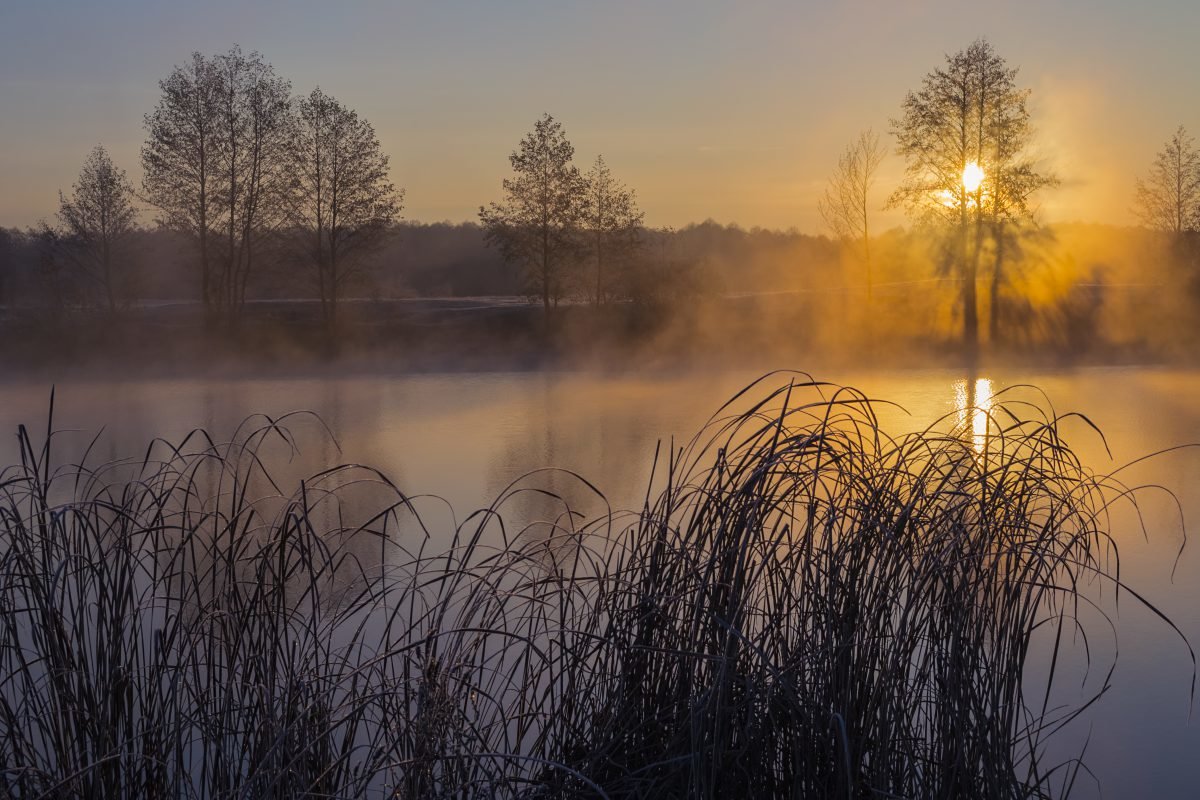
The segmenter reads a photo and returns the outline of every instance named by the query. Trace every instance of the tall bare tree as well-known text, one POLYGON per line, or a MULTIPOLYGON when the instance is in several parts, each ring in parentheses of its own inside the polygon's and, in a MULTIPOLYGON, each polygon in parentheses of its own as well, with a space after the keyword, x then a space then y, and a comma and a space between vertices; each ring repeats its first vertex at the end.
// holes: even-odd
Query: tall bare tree
POLYGON ((219 82, 219 139, 220 143, 222 255, 220 278, 220 305, 235 314, 244 303, 248 279, 267 242, 285 219, 290 178, 287 160, 294 126, 294 117, 290 83, 276 75, 273 68, 256 51, 246 55, 237 46, 213 59, 219 82))
POLYGON ((211 313, 219 299, 213 249, 220 191, 220 140, 219 127, 220 79, 214 62, 195 52, 187 65, 175 67, 169 76, 159 83, 160 99, 155 109, 144 118, 148 137, 142 148, 143 188, 146 199, 160 212, 159 223, 191 237, 197 246, 200 277, 200 297, 207 313, 211 313))
POLYGON ((600 306, 612 292, 613 268, 622 264, 627 265, 633 257, 638 244, 638 233, 644 219, 644 213, 638 209, 635 192, 614 178, 602 156, 598 156, 593 166, 584 177, 586 187, 582 223, 588 239, 594 262, 594 279, 592 291, 593 305, 600 306))
MULTIPOLYGON (((993 342, 1000 342, 1007 307, 1015 300, 1006 298, 1006 288, 1011 286, 1014 270, 1024 260, 1028 244, 1032 242, 1044 242, 1053 237, 1051 231, 1041 226, 1030 203, 1032 196, 1040 189, 1057 186, 1059 182, 1055 175, 1038 171, 1030 161, 1007 164, 998 161, 994 168, 994 191, 984 199, 984 216, 987 222, 991 246, 989 290, 989 339, 993 342)), ((1020 301, 1016 301, 1016 305, 1025 305, 1020 301)))
POLYGON ((190 64, 177 68, 160 85, 161 95, 156 109, 145 118, 148 137, 142 151, 144 193, 151 204, 159 209, 161 224, 189 234, 197 244, 201 276, 201 296, 207 312, 223 309, 235 314, 245 301, 247 281, 265 241, 285 218, 288 185, 287 155, 294 125, 290 87, 257 52, 246 55, 237 47, 210 59, 194 52, 190 64))
POLYGON ((861 255, 866 271, 868 304, 872 301, 873 279, 870 246, 870 194, 876 179, 878 169, 887 152, 877 133, 867 128, 848 146, 840 157, 823 196, 818 202, 818 209, 827 226, 838 239, 861 246, 861 255))
MULTIPOLYGON (((1006 70, 1001 67, 990 72, 996 78, 988 88, 992 92, 990 108, 980 104, 978 124, 982 139, 990 145, 979 162, 985 174, 976 219, 984 221, 991 244, 989 295, 989 340, 999 342, 1006 305, 1004 291, 1010 280, 1009 271, 1020 259, 1023 246, 1028 240, 1045 238, 1046 234, 1035 218, 1034 198, 1042 190, 1055 187, 1060 183, 1057 176, 1041 167, 1030 153, 1034 133, 1027 105, 1030 90, 1015 87, 1016 70, 1006 70)), ((984 231, 978 230, 976 236, 977 249, 983 245, 984 231)), ((987 78, 989 65, 984 64, 982 80, 987 78)))
POLYGON ((125 171, 117 168, 103 146, 96 146, 85 161, 70 198, 60 192, 59 227, 56 237, 60 252, 85 275, 100 286, 110 312, 117 308, 115 271, 118 261, 129 259, 130 238, 136 229, 137 210, 134 204, 134 191, 125 171))
POLYGON ((1017 69, 1009 67, 985 40, 980 39, 964 50, 946 57, 945 65, 925 75, 920 89, 905 96, 901 118, 891 121, 899 152, 906 160, 905 178, 888 203, 905 207, 914 218, 953 230, 951 257, 962 286, 963 339, 970 353, 977 351, 979 337, 977 283, 981 258, 994 225, 1028 209, 1031 194, 1054 180, 1039 174, 1025 154, 1030 138, 1027 92, 1016 85, 1017 69))
POLYGON ((1174 134, 1157 155, 1147 178, 1138 180, 1136 187, 1136 212, 1143 223, 1153 229, 1175 235, 1200 230, 1200 151, 1183 126, 1179 126, 1174 134))
POLYGON ((519 263, 525 268, 531 287, 540 294, 547 315, 562 293, 565 270, 579 251, 578 231, 583 214, 583 197, 587 185, 573 162, 574 148, 567 139, 561 124, 547 113, 536 122, 533 130, 523 138, 518 147, 509 157, 514 176, 503 181, 504 200, 481 208, 479 213, 488 244, 498 246, 506 260, 519 263))
POLYGON ((397 190, 389 178, 389 162, 370 123, 318 88, 299 102, 299 121, 292 144, 292 224, 298 228, 305 242, 303 249, 314 269, 325 324, 330 328, 336 324, 337 303, 346 284, 360 272, 364 256, 377 246, 402 209, 403 190, 397 190))

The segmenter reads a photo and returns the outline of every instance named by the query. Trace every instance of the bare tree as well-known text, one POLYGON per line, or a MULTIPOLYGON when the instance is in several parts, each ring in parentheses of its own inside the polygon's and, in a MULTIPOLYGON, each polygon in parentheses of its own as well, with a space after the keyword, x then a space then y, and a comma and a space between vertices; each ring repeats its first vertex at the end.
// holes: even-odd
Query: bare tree
POLYGON ((876 178, 877 171, 886 153, 877 133, 867 128, 843 152, 833 173, 823 196, 818 202, 818 209, 824 221, 834 235, 845 242, 860 243, 863 262, 866 270, 868 305, 871 301, 873 290, 872 264, 870 249, 870 194, 876 178))
POLYGON ((1026 302, 1011 298, 1006 299, 1005 290, 1011 284, 1012 272, 1026 257, 1026 245, 1031 242, 1044 242, 1052 237, 1052 233, 1040 225, 1030 204, 1031 197, 1040 189, 1058 186, 1058 178, 1052 174, 1040 172, 1028 161, 1007 163, 998 160, 994 167, 993 191, 984 201, 984 213, 992 246, 991 271, 989 286, 989 340, 999 343, 1007 308, 1011 303, 1023 306, 1026 302))
POLYGON ((116 263, 128 260, 130 239, 136 228, 137 211, 134 205, 133 188, 124 170, 117 168, 103 146, 96 146, 85 161, 70 198, 60 192, 59 225, 56 229, 45 228, 41 233, 43 243, 99 287, 111 312, 117 309, 116 263))
POLYGON ((220 159, 223 242, 219 285, 222 293, 219 304, 235 315, 245 302, 247 283, 257 257, 261 256, 264 246, 285 218, 289 176, 287 161, 294 123, 290 83, 279 77, 256 51, 245 56, 237 46, 213 59, 218 78, 220 159))
POLYGON ((594 259, 593 303, 597 306, 602 305, 611 294, 612 270, 615 265, 628 265, 638 247, 638 232, 644 219, 644 213, 637 208, 636 194, 614 178, 602 156, 598 156, 594 165, 584 178, 586 187, 583 212, 583 225, 594 259))
POLYGON ((992 229, 988 223, 1010 218, 1013 213, 1027 209, 1029 195, 1052 180, 1038 174, 1031 161, 1022 157, 1029 140, 1028 91, 1017 88, 1016 72, 982 38, 963 51, 947 56, 945 66, 926 74, 920 90, 907 94, 900 118, 891 122, 900 153, 906 160, 906 177, 888 203, 905 207, 918 221, 946 226, 954 232, 951 260, 962 283, 963 339, 972 355, 978 347, 978 305, 976 284, 982 254, 992 229))
POLYGON ((318 88, 299 102, 299 122, 292 144, 292 223, 300 230, 304 243, 303 249, 314 268, 325 325, 332 328, 336 322, 337 303, 346 283, 360 272, 363 257, 377 246, 402 209, 403 191, 396 188, 389 179, 389 158, 384 154, 371 124, 318 88))
MULTIPOLYGON (((991 145, 979 163, 984 172, 985 190, 980 193, 978 219, 984 220, 992 246, 991 273, 989 285, 989 341, 999 342, 1006 305, 1004 290, 1009 283, 1010 267, 1019 262, 1026 241, 1042 239, 1047 235, 1035 218, 1034 197, 1042 190, 1059 186, 1058 177, 1039 166, 1029 152, 1033 137, 1031 117, 1027 107, 1028 89, 1018 89, 1015 84, 1016 70, 1006 71, 1001 69, 990 87, 992 101, 989 108, 980 103, 977 123, 983 140, 991 145)), ((977 248, 983 245, 983 231, 976 231, 977 248)))
POLYGON ((561 293, 565 270, 579 250, 578 230, 583 213, 582 197, 586 189, 585 181, 573 163, 574 148, 567 139, 561 124, 547 113, 536 122, 533 130, 522 139, 518 149, 509 156, 515 177, 503 180, 504 200, 479 209, 487 243, 498 246, 507 261, 517 262, 527 270, 530 282, 540 294, 547 315, 561 293))
POLYGON ((176 66, 168 77, 159 83, 161 95, 157 107, 144 118, 149 137, 142 147, 143 189, 146 199, 160 211, 159 223, 188 235, 195 241, 198 251, 201 301, 209 313, 219 300, 213 255, 214 227, 218 210, 220 159, 219 118, 220 78, 213 62, 196 51, 186 66, 176 66))
POLYGON ((1148 177, 1144 180, 1138 179, 1136 187, 1136 212, 1143 223, 1152 229, 1176 235, 1200 230, 1200 153, 1197 149, 1194 138, 1188 135, 1184 127, 1180 125, 1174 134, 1157 155, 1148 177))
POLYGON ((228 52, 209 59, 195 52, 189 65, 178 67, 160 85, 161 95, 156 109, 145 118, 148 137, 142 149, 143 187, 147 200, 160 211, 160 224, 188 233, 197 244, 201 277, 201 298, 209 314, 221 308, 235 314, 245 301, 247 281, 264 242, 284 219, 288 186, 286 157, 294 124, 290 87, 257 52, 246 55, 236 46, 228 52))

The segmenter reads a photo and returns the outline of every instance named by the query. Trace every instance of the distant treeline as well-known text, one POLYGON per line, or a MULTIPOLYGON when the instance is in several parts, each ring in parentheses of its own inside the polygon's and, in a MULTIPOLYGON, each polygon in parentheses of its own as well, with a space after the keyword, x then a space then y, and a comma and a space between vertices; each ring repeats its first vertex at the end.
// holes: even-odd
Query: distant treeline
MULTIPOLYGON (((718 224, 711 220, 677 229, 644 229, 638 233, 645 242, 639 260, 615 283, 623 300, 667 303, 671 298, 699 294, 766 292, 837 282, 839 247, 827 237, 718 224)), ((517 265, 505 261, 499 250, 486 246, 483 229, 476 223, 401 223, 391 226, 379 247, 368 256, 346 297, 373 298, 520 296, 528 289, 517 265)), ((0 228, 0 302, 7 310, 56 308, 65 310, 103 307, 106 301, 102 284, 71 264, 52 259, 36 232, 0 228)), ((161 302, 200 302, 201 288, 193 250, 181 235, 167 228, 137 229, 124 259, 114 264, 115 296, 120 309, 161 302)), ((311 270, 293 260, 279 258, 248 275, 247 300, 319 299, 311 270)), ((564 301, 576 297, 569 291, 564 301)))
POLYGON ((972 360, 980 349, 1077 355, 1100 351, 1115 357, 1195 356, 1200 308, 1200 149, 1180 127, 1136 189, 1140 228, 1044 224, 1037 213, 1041 195, 1059 186, 1059 176, 1036 157, 1031 114, 1017 72, 983 39, 952 55, 908 94, 890 128, 905 176, 886 204, 906 211, 910 227, 881 231, 876 222, 876 178, 890 148, 874 130, 863 131, 843 152, 818 207, 833 237, 702 222, 677 229, 648 226, 634 190, 621 182, 601 156, 583 172, 562 123, 545 113, 512 151, 498 200, 479 207, 479 224, 402 222, 404 191, 392 183, 388 158, 369 121, 317 88, 301 95, 257 53, 195 54, 159 82, 159 99, 146 118, 139 189, 100 145, 91 152, 70 192, 60 192, 57 217, 25 231, 0 229, 0 315, 24 330, 55 330, 82 354, 110 327, 140 337, 149 314, 123 313, 171 302, 202 313, 158 313, 181 331, 226 329, 236 349, 253 339, 246 326, 256 301, 276 304, 257 316, 288 347, 320 327, 328 345, 384 340, 419 349, 434 325, 394 319, 404 304, 378 305, 342 326, 341 301, 521 296, 542 306, 540 318, 517 308, 518 324, 478 315, 465 342, 505 343, 521 337, 546 351, 571 341, 625 355, 631 347, 710 354, 730 350, 887 356, 959 346, 972 360))
MULTIPOLYGON (((621 289, 613 299, 647 311, 654 324, 652 339, 661 342, 666 335, 697 347, 723 346, 734 338, 753 348, 796 346, 831 354, 914 352, 952 342, 961 320, 957 277, 947 268, 937 239, 918 229, 894 229, 872 237, 875 268, 872 303, 867 303, 867 278, 862 261, 828 237, 705 222, 676 229, 642 229, 639 256, 612 285, 621 289)), ((1194 269, 1160 233, 1145 229, 1075 224, 1046 227, 1038 238, 1027 242, 999 297, 1005 321, 992 348, 1038 353, 1187 356, 1194 352, 1200 306, 1194 269)), ((367 300, 448 297, 525 297, 537 303, 519 267, 485 244, 483 229, 475 223, 401 223, 390 226, 379 248, 368 257, 346 297, 367 300)), ((46 257, 36 232, 0 229, 0 317, 47 324, 79 314, 107 314, 103 286, 46 257)), ((115 293, 120 312, 163 303, 200 304, 200 287, 192 250, 169 229, 138 229, 129 258, 115 265, 115 293)), ((318 300, 311 270, 282 259, 249 276, 246 301, 318 300)), ((565 295, 565 304, 586 305, 588 264, 578 263, 579 291, 565 295)), ((986 302, 980 310, 986 323, 994 312, 986 302)))

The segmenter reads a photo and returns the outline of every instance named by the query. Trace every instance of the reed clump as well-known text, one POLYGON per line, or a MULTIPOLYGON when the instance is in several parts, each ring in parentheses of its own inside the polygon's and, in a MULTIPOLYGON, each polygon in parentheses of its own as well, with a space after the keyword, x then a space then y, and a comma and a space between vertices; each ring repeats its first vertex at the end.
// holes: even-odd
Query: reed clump
POLYGON ((332 468, 285 492, 273 481, 264 443, 291 440, 285 420, 251 420, 226 444, 196 433, 178 445, 156 442, 139 461, 57 467, 49 431, 41 447, 20 430, 21 460, 0 473, 0 797, 530 797, 1042 798, 1069 795, 1081 764, 1043 764, 1046 739, 1081 710, 1048 707, 1060 641, 1083 624, 1078 609, 1097 580, 1120 588, 1116 548, 1107 526, 1110 505, 1130 497, 1122 485, 1088 471, 1061 438, 1061 417, 1027 404, 995 404, 982 441, 948 423, 898 438, 886 436, 864 395, 795 375, 754 385, 730 402, 691 443, 661 452, 643 508, 583 523, 567 509, 538 528, 515 528, 505 512, 520 493, 539 490, 533 475, 445 535, 425 530, 413 501, 379 473, 357 465, 332 468), (1038 631, 1049 631, 1048 674, 1035 695, 1024 680, 1038 631), (384 492, 369 509, 347 507, 364 483, 384 492))

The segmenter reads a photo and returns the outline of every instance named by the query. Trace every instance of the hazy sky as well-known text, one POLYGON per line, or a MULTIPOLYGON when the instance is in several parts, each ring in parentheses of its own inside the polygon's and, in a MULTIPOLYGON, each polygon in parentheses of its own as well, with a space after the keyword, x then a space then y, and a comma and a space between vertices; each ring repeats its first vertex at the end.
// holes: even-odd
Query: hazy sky
MULTIPOLYGON (((59 188, 68 190, 90 147, 101 142, 138 183, 143 116, 157 101, 157 82, 195 49, 210 55, 237 44, 262 53, 299 93, 318 85, 372 121, 392 161, 395 182, 407 190, 405 218, 423 221, 474 219, 479 205, 498 198, 509 152, 544 111, 562 120, 584 168, 601 152, 618 176, 636 189, 651 225, 677 225, 704 220, 818 231, 817 198, 842 146, 864 126, 886 131, 906 92, 950 53, 985 35, 1031 89, 1041 154, 1065 181, 1042 205, 1046 219, 1128 222, 1134 180, 1179 123, 1200 134, 1200 4, 1197 0, 1079 1, 851 0, 844 2, 536 2, 525 0, 482 2, 176 2, 161 0, 0 0, 0 225, 24 226, 54 212, 59 188)), ((902 167, 894 155, 885 163, 879 205, 902 167)))

